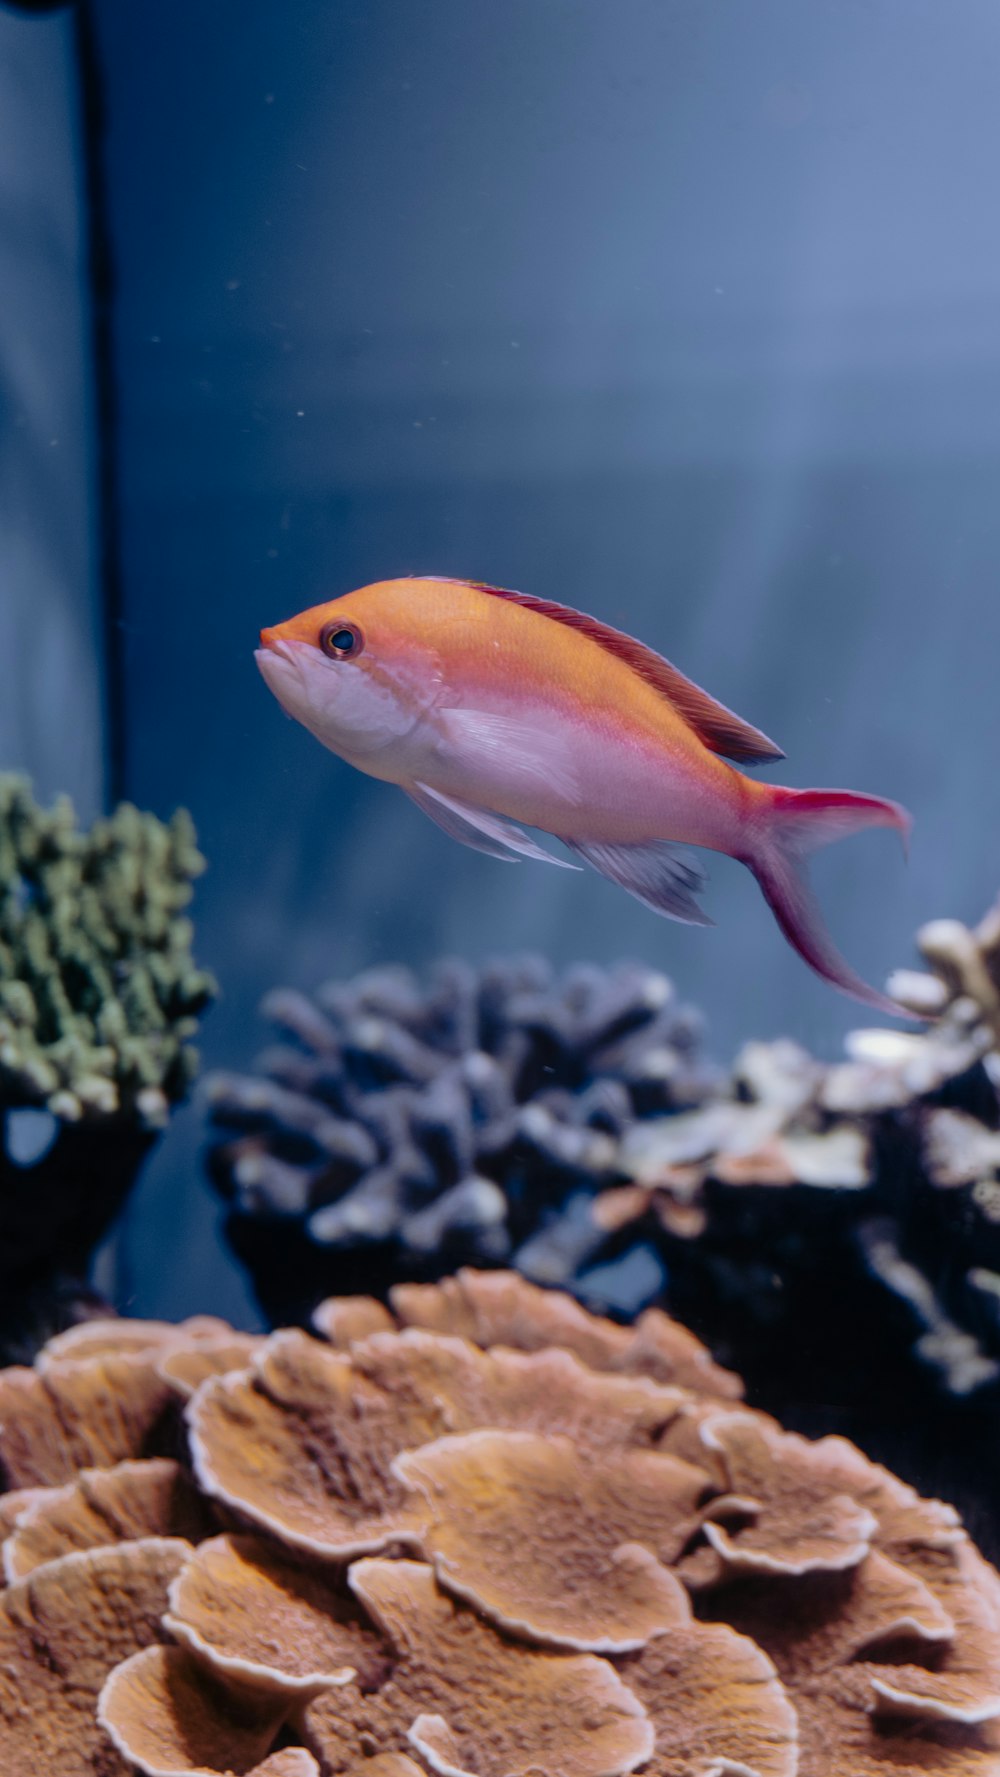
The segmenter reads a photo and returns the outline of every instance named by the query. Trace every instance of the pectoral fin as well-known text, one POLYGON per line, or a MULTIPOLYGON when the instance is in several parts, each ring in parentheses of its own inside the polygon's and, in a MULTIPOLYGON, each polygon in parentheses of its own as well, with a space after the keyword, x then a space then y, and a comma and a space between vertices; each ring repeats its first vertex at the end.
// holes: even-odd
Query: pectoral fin
POLYGON ((564 843, 600 873, 623 888, 644 904, 662 915, 683 923, 707 926, 714 923, 701 909, 695 897, 704 884, 705 876, 699 865, 665 842, 657 841, 635 845, 621 844, 581 843, 565 838, 564 843))
POLYGON ((565 803, 576 805, 581 801, 580 783, 571 740, 558 722, 535 718, 527 721, 495 712, 465 707, 441 710, 439 717, 446 742, 467 765, 477 767, 489 776, 499 771, 507 784, 556 792, 565 803))
POLYGON ((414 803, 451 837, 473 849, 502 860, 516 862, 525 857, 570 869, 579 868, 566 860, 553 856, 542 848, 518 825, 490 811, 480 809, 448 796, 420 782, 406 788, 406 793, 414 803))

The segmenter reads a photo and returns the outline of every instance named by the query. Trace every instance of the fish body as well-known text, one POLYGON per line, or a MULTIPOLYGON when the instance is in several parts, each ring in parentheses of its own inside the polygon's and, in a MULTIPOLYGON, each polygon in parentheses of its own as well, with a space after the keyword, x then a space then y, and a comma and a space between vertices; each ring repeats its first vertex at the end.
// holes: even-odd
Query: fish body
POLYGON ((467 581, 406 579, 380 582, 318 606, 262 633, 257 665, 282 706, 330 749, 367 774, 397 785, 454 837, 501 858, 528 856, 560 863, 522 831, 526 826, 553 835, 583 859, 659 912, 692 923, 710 923, 698 905, 699 867, 673 848, 690 845, 730 854, 753 870, 786 936, 815 969, 844 990, 886 1012, 899 1009, 860 980, 833 948, 807 886, 802 858, 814 846, 872 824, 908 830, 909 818, 896 803, 847 791, 796 791, 754 781, 729 762, 756 763, 782 757, 781 750, 644 645, 571 608, 467 581))

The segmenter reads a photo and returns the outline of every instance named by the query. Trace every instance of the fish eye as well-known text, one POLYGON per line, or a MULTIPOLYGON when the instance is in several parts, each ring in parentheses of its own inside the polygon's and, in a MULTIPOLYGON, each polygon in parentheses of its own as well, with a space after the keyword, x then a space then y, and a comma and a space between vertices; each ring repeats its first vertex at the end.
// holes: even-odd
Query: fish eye
POLYGON ((320 636, 320 648, 331 659, 343 660, 355 657, 361 652, 364 644, 361 631, 355 625, 342 622, 332 622, 325 627, 320 636))

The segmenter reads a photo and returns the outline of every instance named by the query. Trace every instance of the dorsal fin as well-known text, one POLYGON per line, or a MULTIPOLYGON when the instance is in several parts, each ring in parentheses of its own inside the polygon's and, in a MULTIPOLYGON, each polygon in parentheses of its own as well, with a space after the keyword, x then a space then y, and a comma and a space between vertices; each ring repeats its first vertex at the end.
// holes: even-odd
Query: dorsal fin
POLYGON ((637 640, 573 608, 526 594, 480 583, 455 581, 450 583, 471 585, 487 594, 513 602, 585 635, 628 666, 644 681, 668 699, 709 750, 738 763, 753 764, 784 758, 782 750, 758 729, 750 725, 686 677, 666 659, 637 640))

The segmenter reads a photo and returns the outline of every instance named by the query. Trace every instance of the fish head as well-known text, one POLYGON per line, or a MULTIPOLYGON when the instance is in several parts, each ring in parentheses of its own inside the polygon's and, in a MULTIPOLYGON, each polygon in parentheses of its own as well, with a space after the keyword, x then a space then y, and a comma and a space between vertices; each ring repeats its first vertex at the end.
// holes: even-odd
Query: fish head
POLYGON ((401 582, 383 582, 312 607, 286 621, 261 631, 255 657, 260 673, 284 710, 330 749, 348 759, 363 760, 405 739, 433 706, 436 687, 440 681, 440 663, 433 644, 422 633, 415 607, 400 594, 401 582))

